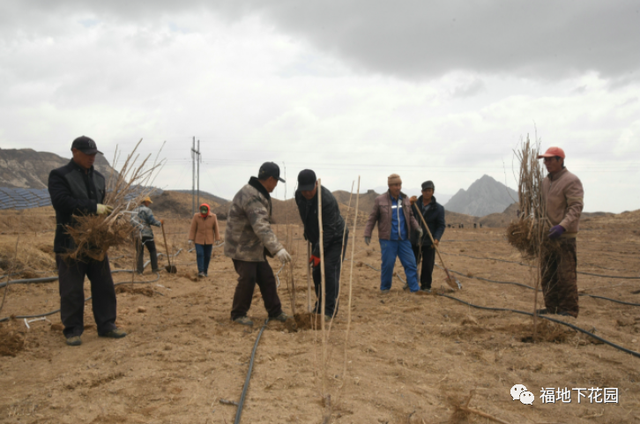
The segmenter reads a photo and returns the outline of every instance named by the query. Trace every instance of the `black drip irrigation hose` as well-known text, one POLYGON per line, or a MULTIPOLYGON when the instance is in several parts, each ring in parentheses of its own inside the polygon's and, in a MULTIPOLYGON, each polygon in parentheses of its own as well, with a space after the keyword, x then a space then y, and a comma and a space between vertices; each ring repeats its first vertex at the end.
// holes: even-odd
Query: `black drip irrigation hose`
MULTIPOLYGON (((564 325, 591 337, 615 348, 638 358, 640 358, 640 353, 620 346, 572 324, 564 321, 555 319, 544 315, 538 315, 539 318, 545 319, 559 324, 564 325)), ((513 309, 505 308, 498 308, 479 306, 445 294, 438 294, 441 296, 454 300, 472 307, 478 309, 496 311, 512 312, 524 315, 533 316, 533 313, 513 309)))
MULTIPOLYGON (((498 284, 505 284, 514 285, 533 290, 535 290, 535 288, 531 286, 524 284, 516 282, 500 281, 483 278, 482 277, 470 276, 468 274, 464 274, 449 268, 448 271, 462 276, 467 278, 471 278, 498 284)), ((438 264, 434 264, 441 269, 445 269, 443 267, 438 264)))
MULTIPOLYGON (((463 276, 467 278, 471 278, 498 284, 507 284, 514 285, 528 289, 535 290, 535 288, 531 286, 520 283, 514 282, 509 282, 492 280, 480 277, 473 276, 469 276, 453 270, 449 269, 449 271, 463 276)), ((598 299, 605 300, 621 304, 632 306, 640 306, 640 304, 638 303, 627 302, 611 298, 600 296, 593 295, 585 293, 580 293, 579 296, 586 296, 598 299)), ((441 265, 435 264, 437 266, 442 269, 441 265)))
POLYGON ((234 424, 239 424, 246 394, 248 390, 250 380, 254 361, 257 349, 261 336, 269 321, 269 319, 266 319, 258 335, 253 348, 250 360, 249 368, 247 374, 241 396, 240 400, 238 404, 238 408, 235 419, 234 424))
MULTIPOLYGON (((484 260, 494 260, 502 262, 517 264, 523 266, 530 267, 534 267, 531 265, 516 261, 511 261, 497 258, 485 257, 477 257, 469 255, 445 253, 442 254, 461 257, 467 257, 475 259, 484 260)), ((640 280, 640 277, 628 276, 619 276, 598 274, 581 271, 577 271, 578 275, 579 274, 594 276, 604 278, 625 279, 636 280, 640 280)), ((609 268, 603 268, 606 269, 611 269, 609 268)))
POLYGON ((581 296, 586 296, 598 299, 606 300, 621 304, 632 306, 640 306, 640 304, 636 303, 622 301, 610 298, 599 296, 589 294, 585 293, 582 293, 578 295, 581 296))
POLYGON ((3 283, 0 283, 0 288, 7 286, 7 285, 20 284, 39 283, 50 282, 58 280, 58 276, 54 276, 56 277, 46 277, 30 279, 11 280, 7 282, 3 283))
MULTIPOLYGON (((30 315, 12 316, 8 317, 0 318, 0 323, 8 321, 11 319, 23 319, 38 318, 48 316, 56 313, 60 311, 60 308, 55 310, 41 314, 34 315, 30 315)), ((158 281, 160 277, 159 273, 156 273, 156 278, 153 280, 144 281, 126 282, 122 282, 114 284, 114 287, 125 284, 145 284, 152 283, 158 281)), ((116 270, 111 273, 118 272, 133 272, 133 270, 116 270)), ((58 279, 58 277, 48 277, 54 279, 50 281, 54 281, 58 279)), ((85 300, 85 303, 93 297, 91 296, 87 298, 85 300)), ((14 281, 20 281, 19 279, 14 281)))

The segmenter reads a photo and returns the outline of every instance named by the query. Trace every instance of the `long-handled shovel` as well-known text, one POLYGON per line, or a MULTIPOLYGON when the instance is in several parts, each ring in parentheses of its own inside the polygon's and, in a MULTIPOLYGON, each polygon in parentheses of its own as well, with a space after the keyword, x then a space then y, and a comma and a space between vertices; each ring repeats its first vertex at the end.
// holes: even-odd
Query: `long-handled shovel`
POLYGON ((452 277, 443 260, 437 245, 434 240, 432 235, 422 214, 419 210, 416 204, 414 202, 414 208, 420 217, 437 253, 440 260, 443 268, 447 276, 446 280, 447 284, 451 286, 455 290, 456 288, 461 290, 462 286, 459 280, 452 277))
POLYGON ((165 270, 169 273, 173 274, 177 273, 177 270, 175 266, 170 264, 170 255, 165 233, 164 226, 163 222, 161 225, 164 241, 165 246, 167 253, 168 266, 165 267, 165 270))

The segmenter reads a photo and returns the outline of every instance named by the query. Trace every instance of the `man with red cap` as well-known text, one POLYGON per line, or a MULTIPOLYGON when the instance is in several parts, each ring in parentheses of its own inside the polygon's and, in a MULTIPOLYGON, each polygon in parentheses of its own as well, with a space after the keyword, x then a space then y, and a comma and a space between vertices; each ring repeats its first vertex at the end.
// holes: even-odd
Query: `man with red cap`
POLYGON ((218 221, 216 214, 210 212, 210 206, 206 203, 202 203, 198 213, 194 214, 191 224, 188 239, 189 246, 195 242, 197 259, 198 275, 200 278, 208 276, 208 269, 211 257, 214 242, 221 240, 218 221))
POLYGON ((564 164, 565 154, 560 147, 550 147, 545 153, 537 156, 544 159, 544 164, 548 173, 542 184, 542 190, 546 205, 546 215, 552 226, 547 234, 550 239, 557 240, 558 244, 556 248, 550 249, 547 244, 543 244, 542 255, 542 285, 546 308, 537 312, 541 314, 554 314, 577 317, 579 310, 578 301, 577 278, 576 238, 578 231, 579 221, 583 206, 584 190, 579 178, 567 170, 564 164))

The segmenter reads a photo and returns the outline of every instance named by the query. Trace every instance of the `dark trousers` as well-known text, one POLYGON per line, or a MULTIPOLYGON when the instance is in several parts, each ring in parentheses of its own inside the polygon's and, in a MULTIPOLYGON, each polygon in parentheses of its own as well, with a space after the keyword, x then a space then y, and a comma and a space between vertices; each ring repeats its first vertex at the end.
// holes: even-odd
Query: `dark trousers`
POLYGON ((541 272, 542 277, 541 280, 546 309, 551 313, 566 312, 577 318, 579 311, 577 281, 577 267, 576 240, 572 238, 560 239, 559 247, 550 249, 543 249, 542 253, 541 272))
POLYGON ((206 244, 202 245, 197 243, 195 246, 196 249, 198 273, 202 272, 206 275, 208 273, 208 269, 211 257, 213 244, 206 244))
MULTIPOLYGON (((337 303, 339 292, 340 276, 342 261, 348 240, 345 238, 344 248, 341 242, 333 244, 325 248, 324 252, 325 272, 325 284, 326 300, 324 314, 327 316, 333 316, 335 310, 337 314, 337 303)), ((313 278, 317 300, 313 310, 316 314, 321 308, 322 300, 321 277, 321 265, 313 266, 313 278)))
POLYGON ((152 270, 154 272, 158 272, 158 267, 157 252, 155 243, 153 237, 146 237, 142 236, 144 237, 138 239, 136 246, 137 264, 137 272, 141 274, 144 270, 144 247, 146 246, 149 252, 152 270))
POLYGON ((56 258, 59 278, 59 289, 61 300, 61 319, 64 326, 63 334, 67 337, 79 336, 83 333, 84 327, 83 319, 84 315, 84 283, 85 275, 90 279, 93 313, 99 335, 116 329, 116 296, 107 255, 102 261, 88 259, 84 261, 70 260, 66 261, 57 253, 56 258))
POLYGON ((256 282, 263 297, 264 304, 270 318, 274 318, 278 316, 282 313, 281 303, 278 295, 275 276, 272 269, 267 261, 259 262, 250 262, 233 259, 234 267, 239 276, 233 300, 231 315, 232 320, 245 316, 250 308, 256 282))
POLYGON ((425 246, 423 245, 421 250, 419 246, 412 246, 413 251, 416 259, 417 268, 421 269, 420 274, 420 283, 421 289, 431 289, 432 283, 432 275, 435 263, 435 258, 436 250, 429 245, 425 246), (422 267, 420 268, 420 260, 422 260, 422 267))

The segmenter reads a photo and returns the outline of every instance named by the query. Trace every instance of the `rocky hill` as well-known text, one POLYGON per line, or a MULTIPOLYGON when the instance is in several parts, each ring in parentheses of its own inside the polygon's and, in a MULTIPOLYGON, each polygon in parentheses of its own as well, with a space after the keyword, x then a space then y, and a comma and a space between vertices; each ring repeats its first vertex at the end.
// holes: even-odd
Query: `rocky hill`
MULTIPOLYGON (((19 188, 42 189, 47 188, 48 177, 51 170, 66 165, 69 161, 71 157, 71 151, 68 157, 64 158, 55 154, 46 152, 37 152, 31 149, 0 149, 0 187, 15 188, 19 188)), ((94 167, 100 172, 107 177, 111 174, 112 169, 108 162, 103 155, 97 155, 94 167)))
POLYGON ((487 175, 483 175, 480 179, 476 180, 467 190, 461 189, 445 204, 445 209, 454 212, 480 217, 495 213, 501 213, 518 199, 517 192, 511 189, 487 175))

